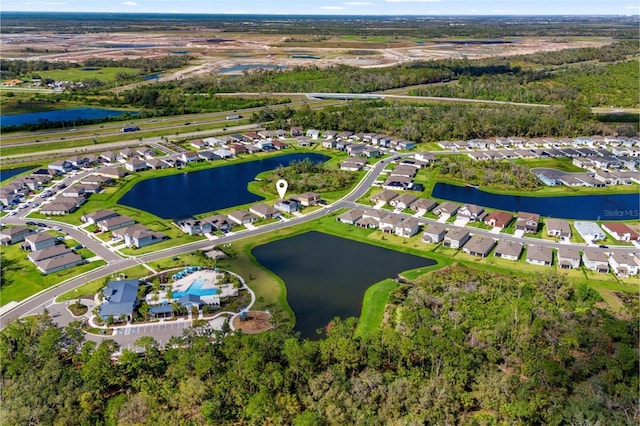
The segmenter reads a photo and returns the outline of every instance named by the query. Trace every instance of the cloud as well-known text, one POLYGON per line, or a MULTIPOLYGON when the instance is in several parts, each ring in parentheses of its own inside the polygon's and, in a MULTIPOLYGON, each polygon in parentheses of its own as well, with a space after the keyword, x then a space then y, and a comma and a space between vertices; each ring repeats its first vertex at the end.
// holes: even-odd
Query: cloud
POLYGON ((640 9, 640 6, 626 6, 625 9, 629 10, 640 9))
POLYGON ((348 2, 342 3, 349 6, 372 6, 376 4, 372 2, 363 2, 355 1, 353 2, 348 2))
POLYGON ((23 3, 25 5, 68 5, 68 2, 56 1, 31 1, 23 3))
POLYGON ((418 2, 422 3, 431 2, 439 2, 442 0, 385 0, 386 2, 391 3, 404 3, 413 2, 418 3, 418 2))
POLYGON ((342 10, 345 8, 338 6, 322 6, 321 9, 330 10, 342 10))
POLYGON ((128 6, 138 6, 138 3, 137 3, 133 1, 126 1, 122 3, 123 5, 128 6))

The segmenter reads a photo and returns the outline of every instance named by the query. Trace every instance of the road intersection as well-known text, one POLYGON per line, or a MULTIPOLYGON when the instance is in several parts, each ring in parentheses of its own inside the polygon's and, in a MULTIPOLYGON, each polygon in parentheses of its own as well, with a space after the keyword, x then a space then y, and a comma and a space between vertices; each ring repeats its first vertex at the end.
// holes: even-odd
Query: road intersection
MULTIPOLYGON (((105 243, 97 241, 90 234, 79 227, 51 220, 41 221, 58 227, 106 261, 106 265, 66 281, 56 286, 43 291, 7 309, 0 314, 0 326, 4 327, 9 321, 20 317, 41 313, 43 308, 52 306, 57 297, 86 283, 94 280, 112 276, 118 272, 140 264, 145 264, 165 258, 177 256, 197 250, 206 250, 215 245, 220 245, 282 229, 291 227, 327 216, 344 209, 355 208, 372 208, 357 203, 357 200, 363 197, 389 163, 412 154, 396 154, 395 157, 382 159, 370 167, 365 176, 351 192, 338 201, 310 213, 284 221, 269 224, 225 235, 213 241, 204 240, 173 247, 143 255, 126 257, 109 248, 105 243)), ((526 243, 534 243, 553 248, 567 247, 568 243, 551 241, 500 233, 499 238, 505 240, 526 243)), ((3 221, 8 224, 23 224, 29 219, 25 218, 29 211, 19 216, 6 217, 3 221)), ((498 235, 490 230, 471 228, 471 234, 482 235, 495 239, 498 235)), ((76 182, 92 172, 88 170, 67 178, 76 182)), ((421 225, 437 222, 435 219, 418 218, 421 225)), ((628 247, 612 247, 608 251, 628 250, 628 247)), ((452 229, 464 227, 451 223, 446 226, 452 229)), ((588 245, 571 243, 572 247, 583 248, 588 245)))

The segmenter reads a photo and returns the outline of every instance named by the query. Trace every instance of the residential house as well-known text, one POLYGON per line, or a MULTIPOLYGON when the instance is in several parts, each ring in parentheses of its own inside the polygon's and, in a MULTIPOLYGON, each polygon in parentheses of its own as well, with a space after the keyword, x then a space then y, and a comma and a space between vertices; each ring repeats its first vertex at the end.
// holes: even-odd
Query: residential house
POLYGON ((517 261, 522 253, 523 245, 522 243, 509 240, 500 240, 498 243, 493 256, 505 259, 517 261))
POLYGON ((518 212, 515 228, 526 233, 536 233, 538 229, 538 225, 540 220, 540 215, 535 213, 522 212, 518 212))
POLYGON ((307 137, 299 137, 298 136, 297 141, 298 146, 303 147, 310 147, 312 144, 311 139, 310 139, 307 137))
POLYGON ((81 155, 77 155, 71 157, 66 160, 71 163, 74 168, 78 168, 87 167, 89 164, 89 159, 85 156, 81 155))
POLYGON ((44 205, 40 208, 39 212, 44 215, 64 215, 72 213, 79 207, 78 202, 71 200, 65 200, 63 201, 55 201, 44 205))
POLYGON ((533 245, 529 244, 527 249, 526 258, 526 262, 532 264, 546 266, 551 266, 553 259, 553 252, 551 248, 546 246, 537 245, 533 245))
POLYGON ((303 128, 300 126, 292 126, 290 130, 290 135, 293 137, 302 136, 303 134, 303 128))
POLYGON ((195 140, 190 141, 190 145, 194 148, 198 150, 202 150, 207 148, 210 145, 205 140, 197 139, 195 140))
POLYGON ((133 149, 127 148, 125 148, 119 151, 118 157, 125 160, 133 157, 137 155, 137 154, 133 149))
POLYGON ((436 223, 429 223, 423 232, 422 241, 426 243, 437 243, 442 242, 446 233, 446 227, 444 224, 436 223))
POLYGON ((390 200, 389 203, 392 206, 397 209, 403 210, 409 208, 414 202, 418 201, 418 197, 412 194, 404 193, 390 200))
POLYGON ((109 317, 119 320, 129 321, 133 319, 134 310, 138 302, 137 293, 138 295, 139 282, 138 278, 129 280, 109 281, 102 292, 103 296, 103 300, 99 307, 99 314, 105 322, 109 317))
POLYGON ((557 251, 557 260, 558 264, 561 269, 574 269, 579 268, 580 264, 580 255, 577 249, 570 247, 559 247, 557 251))
POLYGON ((639 262, 637 258, 630 252, 622 252, 616 251, 611 254, 608 259, 610 265, 612 269, 616 276, 625 277, 633 276, 638 274, 639 262))
POLYGON ((274 149, 274 147, 271 140, 260 140, 253 145, 260 150, 268 151, 274 149))
POLYGON ((137 172, 145 170, 148 168, 147 163, 147 161, 138 159, 134 157, 129 159, 124 163, 125 169, 131 172, 137 172))
POLYGON ((134 225, 127 228, 124 234, 124 241, 127 246, 139 248, 154 244, 168 239, 167 235, 161 232, 153 231, 143 225, 134 225))
POLYGON ((63 244, 59 245, 55 245, 35 251, 28 254, 28 259, 35 264, 36 263, 48 259, 63 255, 72 252, 67 246, 63 244))
POLYGON ((225 159, 234 157, 234 153, 229 149, 224 148, 220 148, 215 150, 214 149, 213 153, 222 159, 225 159))
POLYGON ((371 197, 370 201, 377 204, 378 203, 384 203, 384 204, 388 203, 399 195, 398 193, 390 190, 383 190, 383 191, 371 197))
POLYGON ((288 146, 289 145, 285 143, 278 140, 274 140, 271 142, 274 149, 279 150, 286 149, 288 146))
POLYGON ((246 149, 249 154, 255 154, 259 152, 262 152, 263 150, 262 148, 256 145, 245 145, 246 149))
POLYGON ((318 130, 314 129, 308 129, 305 134, 306 137, 309 138, 316 140, 319 137, 320 133, 318 130))
POLYGON ((400 223, 396 224, 395 230, 395 234, 402 237, 409 238, 418 233, 420 228, 420 222, 416 218, 410 217, 405 217, 400 223))
POLYGON ((83 215, 81 218, 82 221, 90 224, 94 224, 100 221, 115 217, 120 215, 118 213, 109 209, 102 209, 97 211, 83 215))
POLYGON ((391 175, 385 181, 382 185, 383 188, 389 190, 404 190, 410 187, 412 183, 412 178, 407 176, 391 175))
POLYGON ((482 257, 487 257, 494 246, 496 242, 491 238, 487 237, 478 235, 474 235, 464 244, 463 248, 463 252, 473 256, 482 257))
POLYGON ((380 220, 378 225, 379 229, 386 233, 396 233, 396 227, 403 221, 403 217, 399 215, 390 213, 380 220))
POLYGON ((117 154, 111 151, 107 151, 105 152, 100 154, 99 158, 111 163, 117 161, 117 154))
POLYGON ((54 237, 44 232, 33 234, 25 237, 25 242, 29 249, 33 252, 55 246, 56 241, 54 237))
POLYGON ((362 218, 363 212, 362 210, 358 209, 353 209, 339 215, 336 219, 337 221, 351 225, 354 225, 358 220, 362 218))
POLYGON ((448 217, 452 216, 457 213, 458 209, 460 208, 460 204, 450 201, 446 201, 433 209, 433 213, 439 216, 444 216, 448 217))
POLYGON ((65 174, 73 170, 74 169, 73 164, 66 160, 60 160, 52 163, 48 165, 48 169, 60 173, 65 174))
POLYGON ((363 152, 368 147, 364 144, 348 144, 350 145, 346 146, 346 151, 350 156, 355 157, 363 156, 363 152))
POLYGON ((0 242, 4 245, 11 245, 20 242, 24 241, 26 237, 35 233, 33 229, 23 226, 19 226, 7 227, 0 230, 0 242))
POLYGON ((484 219, 484 224, 488 226, 494 227, 501 228, 501 229, 509 225, 513 218, 512 214, 502 211, 497 211, 497 210, 488 214, 484 219))
POLYGON ((596 222, 588 221, 574 221, 574 227, 580 236, 588 243, 595 242, 606 238, 604 231, 600 228, 596 222))
POLYGON ((256 221, 259 218, 254 214, 245 210, 238 210, 228 214, 229 219, 238 224, 243 225, 250 224, 256 221))
POLYGON ((18 202, 19 195, 14 192, 3 187, 4 188, 0 188, 0 203, 1 203, 6 207, 7 207, 14 204, 18 202))
POLYGON ((437 202, 430 199, 420 198, 410 205, 410 209, 415 212, 421 212, 423 214, 432 210, 437 206, 437 202))
POLYGON ((225 233, 229 231, 235 223, 230 221, 228 217, 224 215, 219 214, 208 217, 203 220, 211 224, 213 230, 219 231, 225 233))
POLYGON ((546 220, 546 228, 548 236, 559 237, 565 239, 569 239, 571 236, 571 228, 568 221, 560 219, 550 218, 546 220))
POLYGON ((614 237, 617 241, 638 241, 639 235, 638 233, 627 225, 623 223, 614 222, 603 223, 602 228, 614 237))
POLYGON ((249 209, 250 212, 264 219, 271 219, 280 215, 280 213, 273 207, 263 203, 262 203, 251 206, 249 209))
POLYGON ((105 177, 110 178, 115 180, 120 179, 129 174, 125 171, 121 169, 113 167, 104 167, 93 173, 96 175, 105 177))
POLYGON ((288 198, 290 199, 285 199, 277 201, 274 205, 274 208, 284 213, 292 214, 292 213, 300 211, 302 207, 302 205, 300 201, 294 198, 288 198))
POLYGON ((336 142, 335 147, 335 148, 341 151, 346 151, 348 147, 352 145, 352 142, 348 140, 343 140, 336 142))
POLYGON ((607 257, 604 252, 600 249, 590 248, 585 248, 583 252, 582 261, 586 268, 601 273, 609 273, 609 263, 607 257))
POLYGON ((157 158, 152 158, 154 159, 150 159, 146 160, 146 166, 151 169, 156 170, 169 168, 170 166, 169 164, 162 160, 157 158))
POLYGON ((192 217, 174 220, 174 224, 180 228, 184 232, 190 235, 199 235, 206 234, 212 232, 212 224, 206 220, 202 220, 196 219, 192 217))
POLYGON ((316 205, 320 203, 321 199, 321 195, 317 193, 313 192, 306 192, 296 197, 300 202, 302 206, 303 206, 307 207, 316 205))
POLYGON ((84 263, 85 262, 80 256, 75 253, 71 252, 65 254, 40 261, 36 263, 36 268, 46 275, 68 269, 84 263))
POLYGON ((135 150, 138 155, 143 158, 148 158, 152 157, 155 153, 154 150, 149 147, 143 146, 139 147, 135 150))
POLYGON ((237 156, 238 155, 244 154, 248 152, 246 146, 238 143, 234 143, 229 146, 229 149, 233 155, 237 156))
POLYGON ((188 151, 181 154, 180 158, 183 162, 188 163, 199 161, 199 157, 197 152, 192 151, 188 151))
POLYGON ((70 197, 74 198, 81 197, 85 197, 85 187, 80 184, 76 184, 69 187, 63 192, 61 193, 62 197, 70 197))
POLYGON ((367 164, 365 159, 349 158, 351 159, 347 159, 340 164, 340 169, 343 170, 354 171, 358 171, 363 170, 364 166, 367 164))
POLYGON ((391 171, 390 175, 393 176, 399 176, 413 178, 417 174, 417 170, 415 167, 406 165, 398 165, 391 171))
POLYGON ((463 218, 468 220, 472 222, 477 220, 482 221, 483 214, 484 212, 484 208, 476 205, 467 203, 457 210, 457 218, 463 218))
POLYGON ((435 155, 429 152, 421 152, 415 154, 414 157, 417 160, 426 163, 432 163, 436 161, 436 159, 435 155))
POLYGON ((407 141, 400 141, 397 145, 397 149, 400 150, 410 150, 415 148, 415 142, 407 141))
POLYGON ((456 228, 451 230, 445 235, 443 245, 450 248, 459 249, 470 239, 470 234, 467 230, 460 228, 456 228))
POLYGON ((351 138, 353 136, 353 132, 349 131, 343 131, 339 133, 338 133, 335 138, 339 140, 342 140, 351 138))
POLYGON ((367 158, 376 158, 380 156, 381 154, 380 150, 370 147, 368 147, 363 150, 362 151, 360 155, 367 158))
POLYGON ((123 228, 135 224, 135 221, 127 216, 123 215, 101 220, 101 221, 97 222, 97 226, 104 232, 113 231, 113 230, 123 228))

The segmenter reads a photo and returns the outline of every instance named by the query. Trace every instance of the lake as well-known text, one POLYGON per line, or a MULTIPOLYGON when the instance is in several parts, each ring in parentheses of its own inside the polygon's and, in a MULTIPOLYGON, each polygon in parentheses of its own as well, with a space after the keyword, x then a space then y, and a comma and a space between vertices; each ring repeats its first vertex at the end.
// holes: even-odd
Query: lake
POLYGON ((587 220, 637 220, 639 215, 640 194, 622 194, 536 197, 506 195, 489 193, 473 187, 459 186, 437 182, 432 193, 433 197, 465 203, 471 203, 481 206, 513 212, 523 211, 535 213, 548 217, 587 220))
POLYGON ((312 153, 300 153, 266 158, 253 161, 197 171, 150 179, 138 183, 119 200, 119 204, 147 211, 164 219, 176 219, 259 201, 265 198, 248 191, 247 186, 259 173, 275 169, 281 165, 286 166, 292 161, 298 161, 307 158, 314 162, 323 162, 329 159, 326 155, 312 153))
POLYGON ((0 170, 0 182, 22 173, 26 171, 31 170, 36 168, 38 167, 25 167, 10 169, 6 169, 0 170))
POLYGON ((271 271, 283 280, 286 286, 287 301, 296 316, 295 330, 300 332, 303 338, 317 339, 321 337, 315 330, 326 327, 334 317, 346 318, 360 316, 364 294, 371 285, 388 278, 395 278, 400 272, 437 264, 434 260, 407 254, 318 232, 312 231, 300 235, 276 241, 253 248, 252 253, 260 264, 271 271))
POLYGON ((132 114, 137 114, 136 112, 99 108, 75 108, 71 109, 66 109, 19 114, 5 115, 0 116, 0 127, 28 124, 36 124, 43 121, 55 122, 80 120, 85 119, 100 119, 110 117, 116 117, 127 113, 132 114))

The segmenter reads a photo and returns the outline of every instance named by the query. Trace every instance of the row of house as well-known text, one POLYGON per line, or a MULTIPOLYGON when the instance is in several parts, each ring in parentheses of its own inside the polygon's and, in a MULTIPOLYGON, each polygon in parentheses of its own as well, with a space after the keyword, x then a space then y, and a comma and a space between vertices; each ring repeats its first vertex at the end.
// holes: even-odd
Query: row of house
MULTIPOLYGON (((495 257, 516 261, 520 259, 525 246, 523 243, 510 240, 496 240, 490 237, 479 235, 474 235, 468 230, 464 228, 451 228, 443 223, 428 223, 423 232, 422 241, 426 243, 442 243, 445 247, 460 249, 471 256, 488 257, 493 249, 495 257)), ((579 268, 581 259, 587 269, 593 270, 601 273, 608 273, 610 266, 616 275, 624 277, 637 274, 640 263, 640 256, 631 252, 625 253, 615 252, 607 257, 604 251, 597 248, 588 248, 584 250, 581 257, 577 249, 570 247, 562 247, 557 250, 557 265, 563 269, 579 268)), ((422 224, 415 218, 375 209, 359 209, 355 208, 348 211, 338 216, 337 220, 343 223, 365 228, 379 229, 386 233, 392 233, 404 237, 410 237, 417 234, 422 224)), ((527 263, 544 266, 551 266, 553 262, 553 249, 544 245, 534 244, 527 244, 525 259, 527 263)))
POLYGON ((82 216, 81 220, 88 224, 94 224, 103 232, 111 232, 114 238, 123 240, 126 245, 130 247, 140 248, 160 242, 169 239, 167 235, 161 232, 153 231, 146 226, 141 224, 136 224, 136 221, 127 216, 108 209, 102 209, 82 216))
POLYGON ((485 139, 476 139, 461 141, 440 141, 439 144, 442 148, 455 150, 474 149, 518 149, 553 148, 557 149, 588 148, 607 148, 622 150, 623 154, 629 151, 638 151, 631 148, 640 146, 640 136, 630 137, 632 138, 621 136, 603 136, 595 135, 590 137, 562 138, 559 139, 551 137, 524 138, 520 137, 501 137, 485 139))
POLYGON ((4 245, 12 245, 20 242, 24 242, 22 248, 30 251, 28 258, 37 268, 43 274, 50 274, 74 267, 83 263, 83 259, 63 244, 57 244, 56 238, 44 232, 39 232, 26 226, 15 226, 3 228, 0 232, 0 242, 4 245))
POLYGON ((175 220, 174 224, 184 232, 190 235, 202 235, 218 231, 225 233, 237 226, 242 226, 254 223, 260 219, 268 220, 280 217, 282 213, 292 214, 301 211, 303 207, 308 207, 317 205, 322 202, 321 195, 313 192, 308 192, 303 194, 279 200, 272 206, 262 203, 251 206, 248 210, 239 210, 231 212, 226 215, 218 214, 200 219, 191 217, 175 220))

